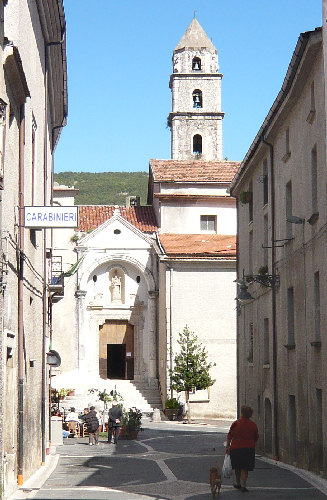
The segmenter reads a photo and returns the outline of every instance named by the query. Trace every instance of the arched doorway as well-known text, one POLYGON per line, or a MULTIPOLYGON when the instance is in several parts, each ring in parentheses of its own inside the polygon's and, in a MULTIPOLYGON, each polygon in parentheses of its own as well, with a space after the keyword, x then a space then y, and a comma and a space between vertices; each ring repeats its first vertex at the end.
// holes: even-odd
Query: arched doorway
POLYGON ((117 379, 134 380, 134 327, 128 321, 122 320, 107 320, 104 324, 99 326, 99 374, 102 379, 117 379))

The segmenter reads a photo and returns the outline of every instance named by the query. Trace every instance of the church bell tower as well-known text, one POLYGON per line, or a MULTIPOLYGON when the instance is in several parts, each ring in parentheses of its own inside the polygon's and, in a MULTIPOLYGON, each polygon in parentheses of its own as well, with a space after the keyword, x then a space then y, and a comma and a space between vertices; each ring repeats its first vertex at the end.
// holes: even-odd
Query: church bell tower
POLYGON ((172 92, 172 111, 169 115, 168 122, 171 129, 171 158, 178 160, 193 160, 199 159, 207 161, 222 161, 222 121, 224 114, 221 110, 221 84, 222 74, 218 72, 218 55, 216 49, 196 19, 194 18, 175 49, 173 53, 173 72, 170 78, 170 88, 172 92))

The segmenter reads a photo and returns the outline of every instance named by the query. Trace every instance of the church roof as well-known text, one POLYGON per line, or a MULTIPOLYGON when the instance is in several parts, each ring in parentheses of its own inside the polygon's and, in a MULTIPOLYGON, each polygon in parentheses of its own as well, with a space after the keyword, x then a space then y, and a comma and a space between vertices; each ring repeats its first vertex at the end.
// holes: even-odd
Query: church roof
POLYGON ((152 171, 153 181, 156 182, 170 182, 221 183, 230 183, 233 179, 240 165, 240 162, 222 161, 181 160, 162 160, 150 159, 150 171, 152 171))
POLYGON ((202 234, 172 234, 164 233, 159 235, 160 242, 167 256, 171 257, 190 258, 194 257, 209 258, 231 259, 236 259, 236 235, 202 234))
MULTIPOLYGON (((78 230, 85 232, 95 229, 112 217, 116 207, 108 205, 87 205, 87 206, 78 206, 79 216, 79 225, 78 230)), ((120 206, 118 208, 122 217, 124 218, 142 232, 152 233, 157 231, 158 229, 156 222, 155 215, 152 206, 138 206, 128 207, 120 206)))
POLYGON ((199 23, 196 18, 193 18, 190 24, 175 49, 175 50, 180 50, 186 48, 194 48, 198 49, 202 48, 206 48, 210 50, 216 51, 216 49, 199 23))

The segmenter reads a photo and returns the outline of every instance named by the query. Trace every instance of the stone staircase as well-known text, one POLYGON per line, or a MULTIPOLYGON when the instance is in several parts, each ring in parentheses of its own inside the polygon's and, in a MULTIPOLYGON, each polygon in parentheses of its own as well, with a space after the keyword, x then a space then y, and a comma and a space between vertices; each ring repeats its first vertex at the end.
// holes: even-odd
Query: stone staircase
MULTIPOLYGON (((113 390, 117 391, 123 398, 123 405, 125 409, 135 407, 142 411, 143 415, 151 416, 155 408, 162 410, 162 404, 158 387, 150 387, 144 382, 139 382, 127 380, 100 380, 99 384, 97 384, 97 388, 102 392, 105 388, 107 393, 113 390)), ((94 405, 97 410, 103 410, 103 402, 98 400, 96 393, 92 394, 89 393, 90 386, 86 387, 79 385, 75 390, 75 396, 67 396, 60 402, 60 409, 69 410, 72 406, 78 412, 89 406, 94 405)))

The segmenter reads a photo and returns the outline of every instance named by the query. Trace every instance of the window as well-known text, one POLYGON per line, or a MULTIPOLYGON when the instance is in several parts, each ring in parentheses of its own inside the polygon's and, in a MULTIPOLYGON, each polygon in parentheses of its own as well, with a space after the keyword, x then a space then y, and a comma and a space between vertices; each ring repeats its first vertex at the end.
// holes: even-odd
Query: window
POLYGON ((318 342, 321 340, 321 328, 320 321, 320 284, 319 271, 318 271, 314 273, 314 308, 315 316, 314 320, 315 332, 315 341, 318 342))
POLYGON ((32 116, 32 131, 31 144, 32 148, 31 169, 31 205, 34 206, 35 202, 35 160, 36 154, 35 156, 36 140, 36 133, 37 127, 36 122, 34 116, 32 116))
POLYGON ((250 275, 253 274, 253 231, 250 231, 249 234, 249 253, 248 251, 249 257, 249 273, 250 275))
POLYGON ((266 205, 268 202, 268 175, 267 160, 264 160, 263 165, 263 205, 266 205))
POLYGON ((264 266, 268 266, 268 215, 265 215, 263 220, 264 224, 264 228, 263 243, 263 264, 264 266))
POLYGON ((270 363, 270 354, 269 335, 269 318, 264 318, 264 359, 263 361, 264 365, 269 365, 270 363))
POLYGON ((249 338, 248 355, 247 360, 249 363, 253 363, 253 356, 254 338, 254 327, 253 323, 250 323, 249 326, 249 338))
POLYGON ((307 122, 311 124, 314 120, 316 112, 315 103, 315 95, 314 80, 311 84, 310 91, 310 109, 307 118, 306 117, 307 122))
POLYGON ((193 108, 201 108, 203 107, 202 102, 202 91, 198 89, 194 90, 192 95, 193 101, 193 108))
POLYGON ((0 100, 0 189, 3 189, 4 167, 4 161, 5 143, 6 121, 6 111, 7 105, 1 98, 0 100))
POLYGON ((249 186, 249 190, 252 194, 252 195, 248 204, 249 210, 249 222, 252 222, 253 220, 253 188, 252 181, 249 186))
POLYGON ((286 205, 285 209, 286 213, 286 238, 292 238, 293 236, 293 232, 292 223, 287 221, 288 218, 292 217, 292 184, 290 180, 286 185, 285 198, 286 205))
POLYGON ((198 134, 195 134, 193 138, 193 154, 198 155, 202 154, 202 136, 198 134))
POLYGON ((316 388, 316 434, 317 452, 317 456, 320 466, 320 470, 322 470, 323 464, 323 422, 324 422, 323 417, 322 394, 322 389, 316 388))
POLYGON ((192 61, 192 70, 195 71, 200 71, 201 69, 201 59, 198 57, 194 57, 192 61))
POLYGON ((201 231, 205 231, 216 232, 216 216, 214 215, 201 215, 200 220, 200 227, 201 231))
POLYGON ((318 209, 317 188, 317 150, 315 145, 314 147, 311 151, 311 181, 312 203, 312 213, 314 214, 318 213, 318 209))
POLYGON ((285 153, 282 159, 285 163, 288 161, 291 155, 290 146, 290 138, 289 129, 288 127, 285 131, 285 153))
POLYGON ((287 327, 288 337, 287 342, 289 347, 291 347, 295 345, 294 327, 294 291, 293 287, 291 287, 287 289, 287 327))
POLYGON ((293 395, 289 395, 289 403, 288 416, 289 438, 289 448, 290 446, 289 452, 291 460, 292 461, 294 461, 296 457, 296 407, 295 396, 293 395))

